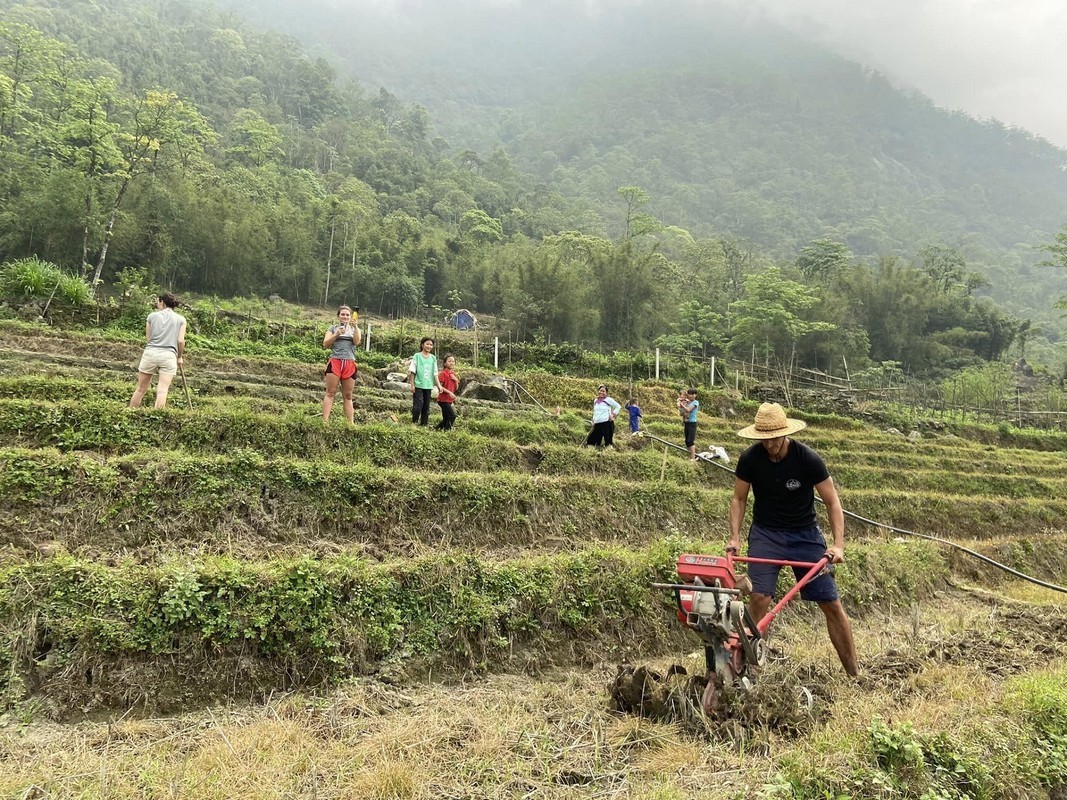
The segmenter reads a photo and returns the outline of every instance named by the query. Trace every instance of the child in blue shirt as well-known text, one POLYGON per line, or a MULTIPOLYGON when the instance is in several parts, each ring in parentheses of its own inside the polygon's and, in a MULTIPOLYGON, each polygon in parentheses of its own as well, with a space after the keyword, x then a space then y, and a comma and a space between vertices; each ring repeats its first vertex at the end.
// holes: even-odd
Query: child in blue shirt
POLYGON ((631 398, 625 407, 629 414, 629 420, 631 435, 635 435, 639 430, 639 420, 643 415, 636 399, 631 398))

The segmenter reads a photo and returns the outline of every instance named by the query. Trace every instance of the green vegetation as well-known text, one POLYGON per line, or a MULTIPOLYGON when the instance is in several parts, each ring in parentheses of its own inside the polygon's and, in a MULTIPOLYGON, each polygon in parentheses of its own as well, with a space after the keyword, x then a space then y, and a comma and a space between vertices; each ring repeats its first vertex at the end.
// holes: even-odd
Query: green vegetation
POLYGON ((760 259, 751 242, 782 259, 793 259, 811 277, 822 268, 850 264, 847 254, 915 256, 926 247, 955 246, 971 268, 992 281, 992 294, 1018 315, 1038 318, 1048 332, 1063 330, 1050 301, 1067 290, 1064 278, 1036 268, 1033 248, 1064 224, 1065 179, 1048 165, 1062 162, 1062 151, 1027 132, 937 109, 927 97, 898 89, 892 76, 882 76, 750 14, 719 5, 678 7, 667 15, 650 6, 631 6, 610 15, 569 14, 566 26, 540 3, 513 3, 506 14, 422 10, 401 19, 366 3, 344 10, 313 0, 294 15, 287 0, 264 5, 234 0, 231 7, 258 12, 318 46, 326 44, 346 74, 374 79, 429 108, 440 131, 459 146, 488 149, 502 143, 513 162, 567 195, 592 205, 617 235, 624 231, 632 209, 617 201, 617 187, 642 187, 649 202, 640 209, 671 231, 688 228, 696 239, 722 236, 742 259, 760 259), (809 258, 809 247, 827 241, 845 258, 809 258))
POLYGON ((86 306, 91 302, 91 290, 84 280, 65 274, 54 265, 32 258, 9 262, 0 267, 0 299, 17 302, 35 301, 43 305, 55 300, 57 305, 86 306))
MULTIPOLYGON (((1016 343, 1054 362, 1055 321, 1044 295, 1016 302, 1011 313, 979 293, 986 273, 1027 267, 1023 256, 997 261, 1021 203, 987 208, 1002 196, 1027 196, 1036 219, 1067 193, 1046 144, 1024 137, 1004 143, 996 126, 970 123, 989 160, 1015 162, 1042 189, 989 191, 986 205, 932 209, 912 198, 899 173, 869 166, 886 161, 929 176, 932 183, 968 186, 985 178, 976 164, 903 152, 888 142, 854 152, 810 131, 814 112, 791 108, 810 100, 821 131, 829 108, 838 109, 831 131, 857 124, 856 107, 877 108, 881 126, 901 115, 931 129, 927 145, 937 154, 958 121, 860 76, 855 68, 790 44, 785 51, 811 75, 829 75, 848 103, 810 99, 811 87, 783 78, 762 49, 712 48, 713 58, 623 77, 646 102, 624 111, 613 106, 636 99, 594 80, 540 111, 550 124, 508 131, 508 147, 483 156, 436 138, 427 109, 341 81, 326 63, 310 59, 291 39, 251 29, 210 9, 163 14, 137 0, 104 6, 13 5, 0 29, 0 74, 17 90, 0 103, 0 144, 7 155, 0 179, 7 200, 0 263, 30 252, 76 274, 68 288, 110 286, 119 329, 136 331, 142 315, 129 287, 163 285, 199 292, 279 297, 240 338, 224 342, 213 331, 218 309, 196 313, 192 334, 212 337, 220 354, 263 356, 265 340, 281 339, 285 355, 311 361, 319 356, 315 334, 282 301, 362 304, 369 311, 400 315, 428 306, 439 320, 460 304, 506 318, 507 334, 550 370, 566 371, 567 342, 594 342, 603 347, 658 345, 674 355, 717 355, 837 371, 893 361, 912 374, 939 374, 1007 357, 1016 343), (979 247, 950 247, 914 227, 935 211, 946 218, 941 237, 959 241, 958 219, 978 219, 995 231, 979 247), (763 141, 731 122, 731 108, 753 109, 752 95, 762 97, 755 107, 778 120, 763 141), (570 127, 607 103, 599 117, 619 122, 594 145, 570 127), (651 98, 677 106, 678 118, 653 137, 661 155, 653 161, 645 116, 665 116, 651 98), (549 146, 543 135, 568 144, 545 175, 551 190, 511 162, 537 173, 549 146), (778 178, 764 188, 745 187, 741 164, 760 163, 778 178), (721 83, 680 100, 705 72, 721 83), (880 232, 871 232, 871 192, 880 203, 880 232), (772 169, 786 151, 808 167, 772 169), (842 201, 844 176, 860 176, 861 185, 842 201), (842 161, 836 169, 813 166, 829 152, 842 161), (712 143, 723 152, 693 152, 696 140, 712 143), (715 133, 694 138, 684 132, 710 125, 715 133), (1018 317, 1039 315, 1043 329, 1018 317), (737 239, 760 240, 763 252, 737 239), (762 231, 772 218, 779 236, 762 231)), ((629 356, 629 373, 645 371, 629 356)))
MULTIPOLYGON (((678 552, 707 549, 707 544, 674 538, 652 542, 647 549, 588 549, 576 553, 512 559, 503 564, 470 555, 447 554, 376 564, 353 558, 279 558, 262 564, 225 558, 176 558, 148 567, 125 560, 111 566, 61 555, 49 561, 5 567, 0 573, 0 650, 9 684, 3 689, 8 701, 54 674, 64 674, 72 662, 104 670, 108 658, 176 655, 186 648, 223 654, 235 652, 281 665, 303 685, 374 671, 389 663, 469 669, 502 668, 533 650, 548 654, 573 645, 588 654, 617 649, 612 643, 624 630, 631 647, 648 651, 673 644, 677 630, 664 623, 673 601, 649 587, 654 580, 670 580, 678 552), (40 654, 26 661, 24 653, 40 654)), ((934 558, 928 545, 912 544, 884 555, 859 545, 855 581, 870 593, 856 603, 925 597, 945 578, 944 561, 934 558), (908 562, 920 560, 927 565, 916 574, 908 562)), ((78 686, 65 686, 63 692, 88 691, 78 675, 78 686)))
POLYGON ((111 540, 131 548, 155 548, 168 541, 179 547, 194 544, 216 551, 250 551, 270 543, 299 549, 301 543, 325 537, 338 546, 402 553, 414 543, 439 542, 461 547, 556 549, 586 542, 648 542, 671 528, 711 534, 705 521, 724 517, 725 491, 692 490, 675 483, 627 483, 607 478, 529 476, 504 472, 431 473, 337 461, 273 461, 251 451, 238 451, 227 457, 184 456, 163 451, 154 457, 148 451, 100 465, 93 459, 41 450, 0 452, 0 494, 4 499, 2 525, 11 544, 56 543, 91 552, 111 540), (73 513, 77 519, 68 530, 62 522, 73 513))
MULTIPOLYGON (((555 32, 504 126, 484 107, 489 84, 532 56, 517 44, 510 60, 443 25, 440 38, 487 60, 483 75, 437 81, 464 87, 470 99, 433 119, 423 106, 349 83, 290 39, 197 4, 0 2, 0 774, 3 796, 483 798, 625 796, 678 800, 709 790, 736 797, 831 798, 872 795, 940 800, 1055 796, 1067 782, 1063 599, 947 548, 850 521, 846 563, 835 573, 857 630, 863 676, 842 675, 817 609, 796 602, 775 623, 768 665, 724 719, 643 720, 607 710, 603 688, 624 659, 704 672, 704 653, 678 623, 672 596, 649 585, 671 577, 680 551, 719 551, 726 537, 731 475, 684 459, 651 438, 621 436, 610 453, 582 447, 594 385, 603 379, 615 397, 640 396, 648 434, 678 441, 677 383, 703 383, 708 355, 740 357, 754 368, 730 390, 703 391, 698 443, 741 450, 734 433, 765 392, 781 392, 811 426, 801 436, 826 456, 847 508, 883 523, 949 538, 1050 582, 1067 577, 1067 436, 1021 427, 1023 415, 988 425, 929 401, 1001 405, 1014 391, 1004 357, 1053 351, 1047 308, 1061 274, 1025 281, 1032 246, 1062 222, 1062 153, 1022 133, 948 114, 781 35, 759 47, 726 24, 709 37, 702 17, 641 6, 599 22, 604 49, 577 48, 582 26, 555 32), (385 372, 430 330, 468 378, 481 378, 473 337, 442 328, 447 310, 463 305, 490 315, 508 343, 507 371, 550 411, 501 401, 461 400, 458 430, 444 435, 406 425, 409 397, 385 383, 385 372), (175 386, 167 410, 126 409, 149 303, 161 285, 189 292, 189 398, 175 386), (376 349, 362 357, 355 426, 320 420, 325 309, 346 300, 374 320, 376 349), (833 369, 846 360, 871 395, 922 372, 939 380, 932 395, 837 405, 755 375, 758 362, 833 369), (493 141, 487 156, 437 137, 433 123, 493 141), (1010 313, 987 298, 979 274, 1019 289, 1010 313), (565 84, 556 69, 578 59, 613 67, 565 84), (669 15, 672 55, 644 40, 669 15), (653 345, 670 361, 670 381, 651 382, 653 345), (659 61, 630 71, 617 42, 659 61), (794 708, 798 687, 809 687, 810 715, 794 708), (424 322, 387 320, 419 308, 424 322)), ((367 23, 345 45, 349 55, 375 58, 362 36, 391 39, 367 23)), ((512 4, 509 25, 549 12, 512 4)), ((317 24, 315 0, 288 29, 317 24)), ((1063 391, 1039 370, 1050 408, 1063 391)), ((496 12, 487 11, 470 36, 492 29, 496 12)))
POLYGON ((832 771, 815 770, 795 759, 786 759, 784 771, 770 789, 770 796, 803 800, 847 796, 892 796, 922 798, 991 798, 1053 795, 1067 783, 1067 724, 1063 712, 1065 698, 1063 686, 1067 675, 1062 669, 1052 669, 1010 682, 1004 697, 980 702, 984 707, 964 725, 952 731, 920 731, 910 722, 890 723, 878 717, 871 721, 856 750, 832 771), (1009 708, 997 705, 1005 701, 1009 708))
MULTIPOLYGON (((597 551, 496 564, 465 555, 443 555, 375 566, 355 559, 279 559, 263 564, 224 558, 174 561, 150 568, 127 563, 114 567, 67 558, 6 568, 0 575, 0 647, 7 684, 2 687, 7 700, 77 662, 106 672, 107 660, 132 654, 173 655, 185 650, 245 653, 247 657, 272 660, 303 684, 378 670, 383 663, 418 661, 421 666, 500 667, 517 650, 549 651, 576 639, 591 653, 625 629, 645 646, 663 646, 670 638, 654 609, 661 601, 648 584, 667 575, 682 542, 666 541, 647 551, 597 551), (25 663, 15 661, 22 652, 42 654, 25 663)), ((65 687, 71 694, 89 689, 92 677, 87 685, 65 687)))
MULTIPOLYGON (((99 328, 3 322, 0 333, 0 744, 6 755, 0 787, 53 786, 61 773, 90 793, 128 796, 122 765, 135 758, 143 785, 181 785, 171 750, 186 734, 158 734, 152 752, 82 743, 30 752, 5 725, 36 738, 44 722, 115 710, 188 714, 220 700, 252 698, 249 712, 297 726, 267 736, 294 745, 305 734, 270 697, 295 690, 317 709, 366 685, 421 698, 366 715, 399 742, 422 741, 403 729, 534 730, 536 719, 559 719, 569 733, 543 732, 539 766, 526 768, 527 741, 517 731, 475 766, 425 754, 438 787, 519 780, 531 788, 570 774, 574 756, 548 752, 563 740, 600 753, 586 768, 590 776, 621 769, 668 797, 679 764, 773 740, 774 760, 735 768, 747 791, 811 797, 877 780, 907 797, 964 786, 990 787, 1010 776, 1024 787, 1052 786, 1061 779, 1057 697, 1028 667, 1039 652, 1059 654, 1062 625, 1052 612, 1004 620, 1024 638, 1009 657, 995 651, 988 608, 949 588, 959 582, 1013 592, 1002 575, 929 542, 888 539, 878 530, 850 523, 847 563, 836 571, 872 677, 847 686, 829 664, 822 625, 801 605, 787 609, 773 641, 806 675, 819 707, 801 739, 754 699, 743 728, 678 727, 619 717, 603 708, 611 663, 680 656, 697 646, 676 621, 672 597, 649 584, 672 577, 682 550, 716 551, 725 538, 730 475, 680 459, 649 438, 620 436, 614 452, 581 447, 595 380, 540 371, 516 373, 525 386, 561 414, 492 401, 462 401, 459 429, 445 435, 396 423, 407 414, 408 396, 374 385, 365 366, 356 426, 320 423, 321 367, 287 351, 288 337, 312 336, 322 324, 283 306, 266 326, 251 306, 190 314, 203 329, 192 351, 193 409, 178 395, 164 411, 125 409, 140 341, 120 311, 99 328), (1020 665, 1002 716, 990 717, 1026 746, 989 753, 982 724, 922 726, 878 687, 909 665, 927 686, 969 685, 974 675, 937 678, 939 669, 996 669, 1008 662, 1020 665), (487 716, 461 723, 456 678, 469 683, 515 682, 474 703, 487 716), (258 328, 264 358, 226 354, 227 344, 258 328), (549 699, 530 695, 530 672, 561 676, 549 699), (843 716, 857 691, 867 716, 842 731, 829 721, 843 716), (827 741, 844 752, 832 769, 808 752, 827 741), (919 606, 940 610, 933 634, 914 621, 919 606), (910 609, 909 633, 900 634, 894 609, 910 609), (634 761, 642 751, 675 767, 634 761), (440 709, 437 722, 412 709, 440 709), (731 745, 710 749, 696 735, 731 745), (106 750, 111 768, 93 761, 106 750)), ((807 412, 806 438, 827 456, 848 508, 881 521, 951 538, 1040 577, 1061 581, 1067 463, 1048 434, 1041 449, 1023 449, 1023 432, 976 428, 910 440, 845 417, 807 412), (1017 449, 983 444, 986 433, 1017 449)), ((721 392, 708 394, 698 438, 738 451, 737 416, 748 417, 755 403, 721 392)), ((259 766, 253 776, 225 778, 226 792, 267 798, 299 779, 291 766, 277 768, 254 741, 259 766)), ((675 385, 638 382, 648 432, 676 441, 675 385)), ((313 772, 331 785, 344 783, 358 748, 346 735, 332 749, 309 748, 313 772)), ((369 796, 394 782, 378 751, 360 761, 369 796)), ((226 775, 233 753, 224 745, 223 764, 186 765, 189 774, 226 775)), ((958 714, 982 711, 971 698, 941 703, 958 714)), ((242 731, 226 725, 224 733, 237 753, 242 731)), ((686 659, 695 674, 703 669, 700 651, 686 659)), ((762 680, 778 681, 776 657, 762 680)))
POLYGON ((793 798, 819 798, 834 794, 880 792, 899 793, 903 796, 932 798, 970 796, 976 791, 987 797, 992 787, 991 776, 976 754, 955 752, 952 740, 945 736, 918 737, 908 723, 890 729, 880 720, 875 720, 869 731, 869 745, 875 766, 857 767, 853 773, 839 778, 782 778, 774 788, 781 792, 779 796, 793 798))

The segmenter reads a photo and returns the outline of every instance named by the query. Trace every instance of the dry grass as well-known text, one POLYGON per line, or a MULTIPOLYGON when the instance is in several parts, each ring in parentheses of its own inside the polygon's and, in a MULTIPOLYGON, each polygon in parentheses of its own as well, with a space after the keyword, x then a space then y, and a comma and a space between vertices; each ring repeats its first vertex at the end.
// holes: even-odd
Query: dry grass
POLYGON ((88 723, 71 726, 35 725, 23 732, 4 730, 0 794, 17 797, 36 786, 50 797, 119 797, 274 798, 589 797, 602 791, 636 797, 668 776, 698 784, 723 768, 740 775, 737 758, 727 759, 672 727, 608 713, 602 688, 603 672, 587 674, 565 673, 540 681, 503 676, 464 687, 427 686, 407 694, 389 693, 384 702, 368 703, 366 695, 383 689, 356 684, 328 700, 289 698, 260 708, 203 712, 178 719, 88 723))
MULTIPOLYGON (((1067 659, 1064 595, 990 573, 986 567, 962 568, 957 560, 952 571, 976 589, 937 591, 920 605, 877 599, 854 625, 864 675, 856 681, 843 675, 817 609, 797 603, 775 624, 771 664, 738 714, 702 728, 689 719, 661 722, 610 712, 606 688, 616 672, 612 662, 595 669, 472 678, 465 683, 392 686, 373 681, 354 681, 326 696, 288 695, 256 705, 229 705, 162 718, 122 718, 65 725, 30 720, 32 705, 0 716, 0 798, 544 798, 644 798, 648 800, 691 800, 696 797, 758 797, 786 763, 843 775, 866 745, 872 716, 924 732, 978 731, 996 712, 1006 678, 1067 659), (797 727, 775 706, 790 706, 797 684, 810 688, 819 707, 809 724, 797 727)), ((1059 496, 1004 479, 1002 483, 1030 500, 1001 500, 974 510, 957 495, 886 490, 881 484, 845 497, 901 524, 928 532, 960 523, 985 553, 1013 555, 1024 512, 1034 512, 1025 532, 1042 546, 1019 563, 1056 575, 1065 531, 1046 527, 1059 496)), ((922 468, 924 477, 949 470, 980 488, 1000 474, 1004 454, 962 439, 909 441, 873 432, 813 426, 810 439, 833 462, 860 461, 850 474, 857 485, 869 485, 876 469, 922 468)), ((271 412, 316 413, 319 367, 202 354, 196 358, 207 408, 234 408, 225 391, 254 395, 256 380, 278 385, 271 412)), ((53 369, 80 379, 86 374, 108 375, 110 397, 124 397, 129 367, 141 350, 137 343, 94 340, 79 344, 0 331, 0 345, 25 350, 6 359, 4 369, 13 374, 29 362, 63 362, 53 369)), ((508 541, 494 521, 491 542, 452 539, 432 528, 433 540, 398 535, 399 521, 387 534, 399 557, 438 554, 451 545, 501 554, 570 549, 576 542, 561 518, 550 518, 531 542, 514 522, 516 539, 508 541)), ((224 544, 257 553, 282 547, 325 554, 360 552, 363 545, 317 529, 298 532, 284 520, 249 517, 224 544), (289 531, 293 541, 278 542, 263 532, 289 531)), ((1063 479, 1062 454, 1012 451, 1010 474, 1063 479)), ((660 669, 680 660, 695 675, 703 671, 703 656, 694 640, 688 653, 662 653, 650 663, 660 669)), ((707 414, 700 435, 735 443, 736 422, 707 414)), ((561 430, 515 416, 528 428, 520 441, 556 441, 561 430)), ((471 416, 467 423, 484 436, 520 442, 518 430, 482 425, 471 416)), ((366 390, 367 408, 382 415, 403 401, 366 390)), ((156 529, 139 552, 147 563, 174 552, 173 541, 158 553, 156 529)), ((595 455, 594 475, 623 458, 639 463, 640 453, 595 455)), ((701 492, 725 502, 728 477, 716 474, 701 492)), ((650 420, 650 429, 675 438, 679 430, 672 420, 650 420)), ((555 467, 565 472, 594 459, 583 451, 555 467)), ((14 561, 22 552, 12 539, 0 548, 0 561, 14 561)), ((537 468, 547 472, 546 455, 567 456, 546 446, 538 450, 537 468)), ((105 562, 122 549, 117 545, 99 553, 105 562)), ((161 693, 159 683, 147 679, 143 691, 161 693)), ((25 539, 28 522, 8 525, 25 539)), ((662 389, 663 406, 670 407, 673 392, 662 389)), ((688 483, 688 471, 674 475, 671 482, 688 483)), ((196 548, 205 546, 199 525, 196 529, 196 548)), ((544 506, 543 490, 530 507, 544 506)))
MULTIPOLYGON (((965 730, 998 697, 1003 678, 980 663, 941 662, 931 655, 968 631, 994 640, 1002 632, 1000 613, 971 595, 951 594, 919 610, 918 627, 911 613, 864 618, 855 626, 866 675, 856 682, 843 675, 830 649, 818 613, 799 608, 778 624, 772 647, 791 676, 807 677, 817 697, 830 704, 817 726, 800 738, 778 735, 771 726, 754 733, 728 719, 704 737, 676 725, 609 712, 606 687, 615 673, 610 664, 596 670, 554 672, 537 679, 514 675, 481 678, 457 685, 427 684, 400 689, 371 681, 355 682, 326 697, 286 696, 259 706, 218 708, 167 719, 127 719, 66 725, 35 723, 22 727, 10 716, 0 730, 0 797, 213 798, 624 798, 689 798, 714 786, 718 796, 756 796, 775 774, 779 758, 799 759, 815 768, 833 769, 854 752, 873 716, 912 723, 921 731, 965 730)), ((680 659, 689 669, 699 672, 703 654, 693 651, 680 659)), ((679 658, 668 655, 651 663, 660 669, 679 658)), ((774 686, 766 679, 756 686, 773 696, 774 686)))
POLYGON ((1024 603, 1040 605, 1053 605, 1062 606, 1067 605, 1067 593, 1052 590, 1024 581, 1013 581, 998 588, 1004 597, 1024 603))

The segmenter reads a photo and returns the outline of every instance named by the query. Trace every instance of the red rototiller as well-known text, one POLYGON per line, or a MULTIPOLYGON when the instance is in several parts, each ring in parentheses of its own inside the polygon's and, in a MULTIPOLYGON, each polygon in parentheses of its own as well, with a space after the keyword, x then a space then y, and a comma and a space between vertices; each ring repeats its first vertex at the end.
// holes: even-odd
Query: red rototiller
POLYGON ((677 560, 678 583, 654 583, 653 588, 673 590, 676 599, 678 618, 686 627, 698 633, 704 641, 707 676, 707 685, 701 699, 705 713, 712 714, 717 709, 719 691, 726 685, 737 685, 746 689, 751 687, 759 668, 765 665, 767 658, 766 634, 773 620, 805 585, 828 569, 831 559, 829 553, 817 562, 795 562, 737 556, 731 549, 723 557, 683 553, 677 560), (738 583, 747 580, 736 575, 734 565, 739 562, 802 568, 808 570, 783 597, 758 621, 753 620, 738 583))

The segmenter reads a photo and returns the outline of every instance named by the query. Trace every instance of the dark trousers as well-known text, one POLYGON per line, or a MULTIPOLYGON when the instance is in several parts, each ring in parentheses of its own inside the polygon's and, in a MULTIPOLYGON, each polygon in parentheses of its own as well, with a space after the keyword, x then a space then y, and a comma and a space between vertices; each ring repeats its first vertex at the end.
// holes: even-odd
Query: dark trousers
POLYGON ((697 427, 697 422, 691 422, 685 421, 684 426, 685 445, 687 448, 692 446, 696 443, 697 427))
POLYGON ((442 414, 442 420, 434 427, 438 430, 451 430, 454 424, 457 415, 453 407, 453 403, 439 403, 442 414))
POLYGON ((603 444, 607 446, 613 446, 613 437, 615 425, 614 421, 609 420, 607 421, 594 424, 593 428, 588 437, 586 443, 587 445, 600 446, 603 444))
POLYGON ((431 389, 425 389, 415 388, 412 398, 412 422, 424 426, 428 425, 429 416, 431 401, 431 389))

